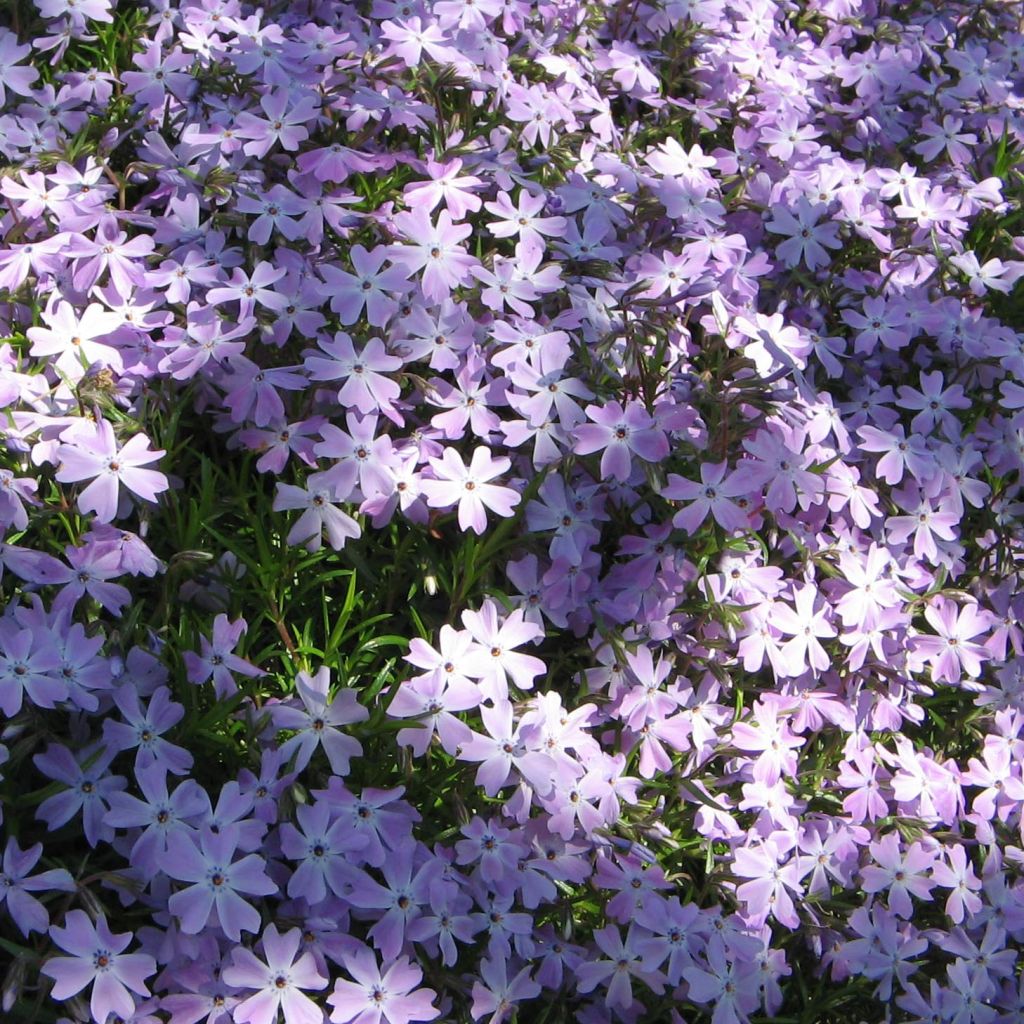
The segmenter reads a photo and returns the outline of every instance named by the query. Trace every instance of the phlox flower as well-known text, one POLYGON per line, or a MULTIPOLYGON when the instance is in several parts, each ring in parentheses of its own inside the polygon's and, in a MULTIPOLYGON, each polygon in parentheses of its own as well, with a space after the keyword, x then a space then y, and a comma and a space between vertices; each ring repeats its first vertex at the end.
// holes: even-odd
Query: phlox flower
POLYGON ((15 622, 0 620, 0 712, 11 719, 21 711, 25 696, 37 707, 50 708, 68 695, 68 688, 57 673, 61 663, 59 653, 46 640, 45 632, 19 628, 15 622))
POLYGON ((874 862, 862 868, 861 873, 864 891, 870 893, 885 892, 889 908, 897 915, 909 920, 913 915, 912 895, 922 900, 928 901, 935 883, 923 873, 933 867, 937 858, 936 851, 919 842, 909 844, 905 852, 901 852, 901 838, 896 832, 889 832, 878 841, 870 843, 869 850, 874 862))
POLYGON ((343 477, 355 477, 357 469, 354 463, 349 463, 343 474, 332 471, 325 473, 314 473, 306 479, 306 487, 297 487, 293 484, 278 483, 273 508, 276 513, 288 509, 305 509, 288 532, 287 540, 289 544, 303 544, 307 551, 319 551, 323 546, 323 534, 327 533, 327 541, 333 550, 340 551, 348 540, 359 538, 362 534, 359 524, 347 512, 343 512, 335 503, 346 500, 352 493, 352 486, 341 482, 343 477))
POLYGON ((365 415, 380 411, 397 423, 402 419, 393 405, 400 395, 400 386, 386 374, 401 369, 402 359, 387 354, 383 341, 379 338, 371 338, 360 351, 356 350, 349 335, 339 330, 332 339, 319 338, 318 343, 327 358, 314 353, 308 354, 305 359, 305 367, 313 381, 343 381, 338 393, 338 401, 345 407, 354 408, 365 415))
POLYGON ((535 998, 541 991, 541 987, 531 976, 531 969, 529 965, 522 967, 512 979, 508 979, 508 962, 503 957, 483 958, 479 968, 480 980, 474 980, 472 992, 473 1002, 470 1013, 474 1021, 487 1017, 486 1024, 503 1024, 515 1010, 518 1003, 535 998))
POLYGON ((74 892, 77 888, 75 881, 65 869, 57 868, 43 871, 33 875, 28 874, 38 862, 44 850, 41 842, 22 850, 14 836, 8 838, 0 870, 0 904, 5 905, 8 913, 23 935, 28 936, 30 932, 46 932, 49 925, 48 910, 31 892, 74 892))
POLYGON ((189 682, 200 686, 212 677, 215 692, 221 700, 237 692, 237 685, 233 677, 235 673, 250 677, 256 677, 265 673, 250 662, 232 653, 247 629, 247 624, 243 618, 230 623, 226 614, 221 613, 214 618, 212 640, 204 636, 200 637, 201 652, 185 651, 183 657, 189 682))
POLYGON ((788 675, 799 676, 809 667, 816 672, 824 672, 832 662, 819 639, 836 636, 836 630, 828 620, 828 605, 820 600, 820 595, 815 584, 807 584, 794 591, 795 609, 780 601, 773 602, 770 618, 772 624, 791 639, 781 645, 780 661, 788 675))
POLYGON ((55 479, 64 483, 92 480, 78 495, 77 505, 83 513, 95 512, 100 522, 110 522, 117 516, 121 486, 146 501, 153 501, 170 486, 166 477, 158 471, 140 468, 158 460, 166 454, 163 450, 150 450, 148 437, 138 433, 122 445, 117 444, 112 425, 106 419, 99 419, 93 424, 85 422, 76 423, 64 431, 56 454, 59 463, 55 479))
POLYGON ((264 858, 254 852, 234 860, 240 835, 238 825, 229 825, 216 831, 207 826, 199 831, 198 844, 190 834, 174 832, 169 838, 164 870, 170 877, 193 884, 169 896, 168 911, 180 919, 182 932, 196 935, 215 919, 228 938, 237 943, 242 931, 258 932, 261 924, 260 913, 240 895, 267 896, 277 893, 278 887, 266 873, 264 858))
POLYGON ((766 225, 768 231, 787 237, 777 246, 777 253, 789 267, 795 267, 802 262, 812 271, 827 265, 829 261, 828 249, 838 249, 842 244, 838 237, 839 225, 829 221, 819 223, 825 207, 812 204, 802 195, 798 200, 795 213, 782 205, 773 207, 773 218, 766 225))
POLYGON ((409 271, 396 266, 381 269, 388 256, 387 247, 379 246, 369 251, 357 243, 347 251, 355 273, 350 273, 328 263, 318 268, 325 282, 322 295, 330 298, 330 306, 344 326, 355 324, 364 314, 368 323, 383 328, 399 305, 391 294, 408 292, 409 271))
POLYGON ((172 791, 168 790, 166 769, 155 763, 150 767, 136 772, 136 778, 144 799, 122 792, 112 792, 108 798, 110 809, 104 817, 104 823, 115 828, 141 829, 134 839, 130 855, 132 864, 141 870, 153 874, 171 862, 167 844, 176 833, 188 833, 191 829, 190 820, 202 814, 209 805, 209 800, 204 790, 193 779, 186 779, 172 791))
POLYGON ((926 657, 930 665, 933 680, 960 684, 965 673, 974 679, 981 673, 982 663, 990 658, 989 651, 974 638, 991 630, 993 622, 991 614, 981 609, 974 603, 965 604, 962 609, 952 600, 936 595, 925 608, 923 615, 938 635, 917 635, 913 641, 914 651, 926 657))
POLYGON ((416 1021, 429 1021, 439 1017, 441 1011, 432 1005, 437 994, 432 990, 419 988, 423 975, 422 970, 405 956, 392 961, 382 973, 378 966, 376 955, 365 946, 359 946, 342 954, 342 963, 354 981, 338 979, 326 1001, 333 1008, 329 1018, 335 1024, 409 1024, 416 1021))
POLYGON ((756 1009, 760 1001, 758 970, 754 964, 729 955, 724 940, 717 934, 713 934, 708 942, 704 956, 692 965, 683 968, 683 977, 688 986, 688 997, 699 1004, 713 1004, 712 1024, 741 1024, 748 1019, 747 1015, 756 1009))
POLYGON ((452 290, 471 281, 471 269, 479 264, 477 259, 469 254, 460 243, 473 232, 470 224, 455 224, 448 210, 439 211, 436 226, 425 209, 418 207, 410 211, 397 214, 394 219, 395 229, 408 241, 390 246, 388 255, 392 262, 410 274, 422 271, 421 287, 424 296, 430 303, 439 303, 448 298, 452 290))
POLYGON ((145 979, 156 973, 156 963, 151 955, 140 953, 124 953, 132 939, 132 932, 113 934, 102 916, 93 924, 85 911, 76 909, 68 912, 63 926, 51 926, 49 935, 58 947, 71 955, 52 957, 40 967, 41 973, 54 980, 52 995, 56 1000, 67 1000, 93 983, 90 1004, 93 1021, 106 1022, 111 1013, 127 1020, 135 1013, 135 1002, 132 993, 149 996, 145 979))
POLYGON ((669 444, 665 433, 637 400, 629 402, 624 409, 618 401, 611 401, 602 406, 588 405, 585 410, 592 423, 575 426, 573 451, 584 456, 602 450, 601 475, 625 483, 632 472, 631 456, 635 455, 648 462, 657 463, 669 455, 669 444))
MULTIPOLYGON (((26 43, 21 45, 16 34, 5 28, 0 38, 0 109, 6 104, 6 88, 19 95, 31 95, 32 84, 39 76, 39 70, 31 64, 23 65, 19 63, 31 54, 31 46, 26 43)), ((93 5, 104 9, 104 0, 89 0, 93 5)), ((47 0, 48 3, 56 3, 60 0, 47 0)))
POLYGON ((742 474, 734 473, 728 475, 728 462, 716 463, 702 463, 700 467, 701 483, 695 483, 673 473, 668 474, 668 482, 661 492, 663 497, 690 502, 687 507, 675 513, 672 522, 674 527, 694 534, 710 512, 718 524, 727 531, 742 529, 749 524, 748 515, 731 499, 748 494, 749 484, 741 479, 742 474))
POLYGON ((135 767, 137 771, 159 763, 175 775, 184 775, 192 768, 193 757, 187 750, 162 738, 163 734, 179 722, 184 714, 184 707, 170 699, 170 691, 165 687, 158 688, 153 694, 148 706, 144 708, 140 700, 137 688, 133 682, 127 682, 114 692, 114 701, 126 721, 118 722, 108 718, 103 722, 103 737, 110 748, 117 751, 136 749, 135 767))
POLYGON ((944 909, 948 917, 956 924, 961 924, 967 916, 977 914, 983 907, 982 899, 976 894, 982 887, 982 881, 978 878, 963 845, 954 845, 944 849, 945 860, 940 860, 933 865, 931 880, 935 885, 950 890, 944 909))
POLYGON ((431 457, 429 461, 434 473, 434 479, 421 479, 421 490, 432 508, 449 508, 457 503, 459 527, 464 531, 472 530, 478 534, 483 534, 486 528, 486 508, 503 517, 511 517, 522 496, 511 488, 490 483, 510 468, 511 460, 503 456, 493 459, 487 447, 479 446, 474 451, 468 468, 454 448, 445 448, 442 458, 431 457))
POLYGON ((514 724, 513 706, 507 701, 498 701, 493 706, 483 705, 479 710, 487 734, 473 734, 457 755, 458 759, 480 763, 476 775, 476 784, 482 787, 488 796, 494 797, 518 774, 539 791, 545 793, 551 790, 555 765, 550 757, 528 746, 529 728, 514 724))
POLYGON ((499 623, 498 608, 490 599, 483 601, 479 611, 465 610, 462 614, 462 621, 475 643, 467 653, 464 664, 466 673, 481 681, 483 692, 495 699, 506 699, 508 678, 521 690, 533 689, 535 678, 546 671, 546 665, 540 658, 514 650, 528 642, 538 640, 543 636, 543 632, 536 624, 526 621, 523 610, 514 610, 499 623))
POLYGON ((303 936, 297 927, 281 935, 274 924, 269 924, 263 934, 262 941, 263 961, 245 946, 232 949, 232 964, 223 970, 222 977, 227 984, 240 989, 256 991, 235 1007, 233 1019, 237 1024, 276 1024, 279 1012, 283 1013, 285 1024, 323 1024, 323 1010, 305 994, 305 990, 322 990, 329 982, 317 969, 312 952, 306 951, 297 956, 303 936))
POLYGON ((788 928, 799 928, 800 922, 792 897, 803 894, 803 888, 799 881, 803 874, 799 857, 793 857, 783 864, 785 852, 774 839, 769 838, 757 845, 740 847, 733 852, 732 872, 739 877, 751 879, 737 886, 736 896, 747 903, 748 917, 759 925, 769 917, 773 917, 788 928))
POLYGON ((114 836, 114 830, 104 819, 110 807, 111 798, 126 787, 127 781, 121 776, 111 775, 108 770, 115 753, 104 747, 88 746, 75 756, 63 745, 50 744, 43 753, 34 755, 33 762, 46 777, 64 785, 65 789, 44 800, 38 808, 37 817, 52 830, 60 828, 81 812, 83 832, 89 845, 95 847, 100 841, 109 842, 114 836))
POLYGON ((47 327, 30 327, 26 333, 33 344, 30 355, 54 357, 53 366, 67 379, 76 383, 82 379, 87 368, 96 364, 111 368, 116 374, 124 371, 124 365, 120 348, 108 340, 122 324, 121 318, 117 314, 107 311, 100 303, 90 303, 82 313, 78 314, 70 303, 58 300, 50 309, 43 311, 42 318, 47 327))
POLYGON ((302 771, 309 763, 317 748, 322 746, 335 776, 348 775, 351 758, 361 755, 362 747, 358 740, 341 732, 340 726, 365 721, 369 718, 369 711, 358 702, 356 692, 351 689, 340 689, 329 699, 330 670, 323 665, 313 676, 300 670, 296 678, 296 690, 302 702, 302 708, 279 704, 271 708, 271 718, 278 729, 297 730, 280 748, 286 761, 295 755, 295 771, 302 771))
POLYGON ((286 858, 300 863, 288 883, 288 896, 295 898, 303 898, 311 908, 320 905, 327 897, 328 888, 336 896, 344 896, 349 890, 351 875, 347 869, 352 855, 368 845, 367 833, 354 831, 342 816, 332 821, 330 801, 321 799, 315 803, 299 805, 296 809, 297 827, 289 823, 282 824, 280 831, 281 849, 286 858))

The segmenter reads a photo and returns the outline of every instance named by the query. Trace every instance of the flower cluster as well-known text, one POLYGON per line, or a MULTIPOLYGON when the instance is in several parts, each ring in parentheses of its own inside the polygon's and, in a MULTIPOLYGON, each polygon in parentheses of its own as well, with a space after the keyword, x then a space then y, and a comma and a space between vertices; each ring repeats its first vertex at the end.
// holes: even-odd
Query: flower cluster
POLYGON ((1013 1024, 1024 1007, 1024 341, 1024 23, 1004 0, 10 0, 0 30, 0 943, 10 963, 0 985, 5 1016, 102 1024, 405 1024, 417 1021, 746 1022, 766 1018, 1013 1024))

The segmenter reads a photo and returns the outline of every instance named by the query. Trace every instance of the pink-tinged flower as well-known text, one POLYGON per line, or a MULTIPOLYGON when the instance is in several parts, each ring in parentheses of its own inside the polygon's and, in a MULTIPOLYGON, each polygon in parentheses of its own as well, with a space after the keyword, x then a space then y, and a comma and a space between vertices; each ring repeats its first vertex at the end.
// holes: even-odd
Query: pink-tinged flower
POLYGON ((548 201, 544 195, 534 195, 524 189, 520 189, 517 205, 513 205, 511 198, 507 192, 499 191, 497 201, 484 204, 486 210, 499 219, 488 223, 488 230, 498 238, 516 237, 529 250, 543 252, 546 244, 544 235, 558 237, 564 233, 567 222, 563 216, 544 217, 539 215, 548 201))
POLYGON ((819 223, 820 218, 826 211, 825 207, 812 204, 802 196, 798 200, 795 213, 783 206, 774 206, 772 210, 774 217, 766 226, 768 231, 788 237, 777 246, 777 253, 789 267, 795 267, 802 262, 812 271, 828 264, 830 257, 825 249, 839 249, 842 244, 838 237, 839 225, 830 221, 819 223))
POLYGON ((615 400, 602 406, 590 405, 585 410, 592 423, 579 425, 574 430, 574 452, 584 455, 602 451, 601 475, 625 483, 632 472, 631 456, 635 455, 648 462, 659 462, 669 454, 669 444, 666 434, 638 401, 630 401, 625 409, 615 400))
POLYGON ((479 446, 474 451, 468 468, 454 448, 445 448, 442 458, 429 458, 436 479, 422 479, 420 485, 429 505, 434 508, 449 508, 458 503, 458 524, 463 531, 471 530, 482 535, 486 528, 486 508, 503 517, 512 517, 514 508, 521 502, 521 495, 511 488, 490 483, 510 468, 511 460, 503 456, 493 460, 487 447, 479 446))
POLYGON ((967 915, 977 914, 982 908, 982 899, 976 894, 982 887, 982 881, 978 878, 963 846, 957 845, 943 849, 948 863, 940 860, 934 865, 931 880, 935 885, 951 890, 945 904, 945 913, 956 924, 962 923, 967 915))
POLYGON ((260 913, 240 895, 265 896, 277 893, 279 887, 266 875, 264 858, 255 852, 234 860, 239 840, 238 825, 228 825, 215 831, 208 827, 199 831, 199 848, 191 835, 179 832, 170 837, 163 870, 172 878, 192 883, 169 897, 167 907, 169 912, 180 919, 182 932, 197 935, 214 919, 229 939, 238 943, 242 931, 258 933, 261 923, 260 913))
POLYGON ((432 1005, 437 993, 430 989, 418 989, 423 977, 423 971, 404 956, 390 963, 382 974, 375 953, 361 944, 356 948, 342 952, 342 962, 354 981, 338 980, 327 1000, 332 1009, 330 1020, 336 1024, 406 1024, 417 1021, 430 1021, 441 1015, 439 1010, 432 1005))
POLYGON ((362 350, 357 352, 349 335, 339 330, 332 339, 319 338, 317 343, 328 358, 313 353, 306 356, 305 365, 311 379, 318 381, 343 381, 338 394, 338 400, 343 406, 353 407, 365 415, 380 411, 400 424, 401 418, 393 404, 400 396, 401 390, 396 381, 384 375, 401 369, 402 359, 387 354, 383 341, 379 338, 371 338, 362 350))
POLYGON ((297 731, 280 749, 287 762, 295 754, 295 771, 301 771, 308 765, 317 748, 322 746, 335 776, 346 776, 349 771, 351 758, 362 754, 362 747, 358 740, 341 732, 339 726, 366 721, 370 713, 358 702, 355 690, 344 688, 336 691, 333 698, 329 698, 330 669, 323 665, 314 676, 300 670, 296 679, 296 689, 304 706, 300 708, 281 704, 271 707, 271 716, 276 728, 297 731))
POLYGON ((936 883, 923 873, 934 866, 937 858, 937 850, 927 848, 921 841, 910 844, 905 853, 901 852, 901 840, 898 833, 890 832, 877 841, 870 844, 869 851, 875 863, 865 866, 861 872, 865 893, 885 892, 889 908, 897 915, 909 920, 913 915, 912 895, 922 900, 928 900, 936 883))
POLYGON ((1021 767, 1019 758, 1014 757, 1009 747, 992 737, 987 736, 982 761, 972 757, 968 763, 968 770, 963 773, 964 785, 983 787, 983 791, 973 799, 972 811, 990 821, 995 817, 1004 822, 1024 801, 1024 783, 1019 775, 1021 767))
POLYGON ((76 290, 84 293, 89 291, 105 272, 109 271, 111 285, 115 294, 122 299, 129 299, 135 288, 143 286, 145 279, 145 258, 156 248, 153 238, 147 235, 137 235, 129 240, 127 233, 117 231, 115 226, 102 225, 97 231, 95 241, 82 235, 73 236, 61 254, 78 259, 72 279, 76 290))
POLYGON ((381 26, 381 34, 389 42, 382 55, 382 59, 395 55, 409 68, 414 68, 420 63, 424 52, 434 61, 442 65, 451 64, 458 55, 451 47, 444 44, 447 38, 438 25, 434 24, 422 25, 421 19, 417 15, 401 21, 384 21, 381 26))
POLYGON ((710 512, 721 527, 729 531, 742 529, 750 524, 747 514, 730 499, 746 495, 750 489, 749 484, 741 479, 742 474, 735 472, 727 476, 728 462, 716 463, 702 463, 700 467, 701 483, 692 482, 672 472, 668 476, 668 482, 661 492, 663 497, 673 500, 690 501, 690 505, 675 514, 672 521, 674 527, 694 534, 710 512))
POLYGON ((736 896, 747 903, 747 917, 761 925, 768 917, 773 917, 787 927, 795 929, 801 925, 790 893, 799 896, 804 892, 799 880, 802 874, 799 857, 791 858, 786 864, 780 864, 786 854, 774 839, 767 839, 758 845, 737 848, 734 852, 732 871, 735 875, 751 880, 737 886, 736 896))
POLYGON ((991 258, 982 265, 973 251, 968 251, 962 254, 950 256, 950 262, 969 278, 968 285, 974 295, 982 298, 987 290, 993 290, 1005 294, 1011 292, 1020 275, 1021 268, 1019 262, 1016 267, 997 258, 991 258))
POLYGON ((77 504, 82 513, 95 512, 100 522, 111 522, 117 514, 121 485, 143 500, 152 501, 170 485, 163 473, 141 467, 157 461, 166 454, 163 450, 150 450, 148 437, 137 433, 122 446, 118 446, 112 426, 108 421, 101 419, 94 424, 84 422, 76 423, 64 431, 56 453, 59 464, 55 479, 64 483, 92 480, 79 494, 77 504))
MULTIPOLYGON (((59 255, 63 248, 67 237, 63 232, 31 242, 21 244, 7 243, 8 247, 0 252, 0 289, 15 294, 28 279, 31 272, 39 277, 56 273, 60 265, 59 255)), ((6 177, 0 189, 5 195, 10 194, 12 179, 6 177)), ((0 73, 0 91, 3 87, 2 73, 0 73)))
POLYGON ((59 300, 51 309, 42 313, 42 318, 47 327, 30 327, 26 333, 33 344, 30 355, 56 357, 52 365, 73 384, 79 382, 89 367, 96 364, 108 367, 120 374, 124 368, 121 352, 116 346, 102 341, 115 332, 123 322, 120 316, 106 310, 98 303, 91 303, 81 315, 77 314, 73 305, 59 300))
POLYGON ((47 870, 34 875, 28 875, 43 854, 43 844, 38 843, 22 851, 15 837, 9 837, 6 846, 0 871, 0 904, 5 905, 8 913, 23 935, 28 936, 30 932, 46 932, 49 925, 49 916, 43 904, 29 893, 36 892, 74 892, 78 889, 75 881, 65 869, 59 868, 47 870))
MULTIPOLYGON (((473 175, 458 175, 464 162, 458 158, 441 163, 428 157, 425 168, 431 180, 414 182, 404 186, 403 199, 409 208, 421 208, 431 213, 442 200, 455 221, 463 220, 469 212, 476 212, 481 208, 482 200, 474 194, 474 190, 484 185, 483 180, 473 175)), ((382 24, 382 33, 386 33, 389 23, 382 24)))
POLYGON ((803 746, 804 740, 792 732, 785 719, 779 720, 779 705, 775 700, 769 701, 766 695, 753 706, 753 722, 743 721, 735 723, 732 728, 732 744, 740 750, 759 753, 753 765, 753 779, 772 786, 784 776, 792 777, 796 774, 797 760, 794 751, 803 746))
POLYGON ((507 973, 508 963, 504 957, 483 958, 479 968, 480 980, 475 980, 472 989, 473 1004, 470 1012, 474 1021, 487 1016, 486 1024, 503 1024, 516 1009, 518 1003, 535 998, 541 991, 541 987, 531 977, 531 966, 525 966, 510 980, 507 973))
POLYGON ((794 591, 795 609, 778 600, 772 606, 770 621, 784 634, 792 638, 781 645, 781 658, 787 673, 792 676, 799 676, 809 667, 816 672, 824 672, 830 667, 831 659, 818 639, 836 636, 836 630, 828 621, 828 605, 820 597, 817 587, 811 582, 794 591))
POLYGON ((49 935, 58 947, 71 955, 50 958, 40 967, 41 973, 54 980, 52 998, 66 1001, 93 982, 90 1006, 93 1020, 105 1022, 112 1015, 128 1020, 135 1012, 133 993, 145 996, 150 994, 144 980, 156 973, 156 963, 152 956, 140 953, 128 954, 124 952, 132 940, 132 932, 113 934, 102 916, 93 924, 85 911, 77 909, 67 912, 64 927, 52 926, 49 935))
POLYGON ((940 595, 935 597, 925 608, 924 615, 929 624, 936 630, 937 636, 918 635, 912 641, 915 652, 923 654, 930 664, 932 677, 936 681, 947 681, 955 685, 961 683, 965 673, 973 679, 981 673, 982 662, 990 659, 988 650, 974 639, 992 628, 993 620, 991 614, 981 609, 974 603, 965 604, 962 609, 955 602, 940 595))
POLYGON ((857 749, 849 755, 849 760, 840 761, 837 783, 840 787, 854 791, 843 800, 843 810, 854 822, 873 821, 889 814, 888 805, 881 791, 881 780, 889 774, 877 763, 872 748, 857 749))
POLYGON ((436 732, 444 751, 454 756, 462 744, 471 737, 471 731, 467 725, 455 716, 454 712, 467 710, 479 706, 484 694, 472 681, 455 674, 454 670, 449 674, 441 670, 427 673, 403 684, 387 708, 387 714, 395 719, 414 718, 419 720, 413 727, 401 729, 396 736, 397 743, 410 746, 414 755, 423 756, 436 732))
POLYGON ((482 705, 479 712, 487 735, 473 734, 456 756, 461 760, 480 763, 476 775, 476 785, 481 786, 487 795, 493 797, 519 775, 540 792, 546 793, 551 790, 556 767, 554 759, 528 746, 531 726, 515 725, 512 704, 507 701, 498 701, 494 706, 482 705))
POLYGON ((533 689, 535 678, 546 671, 546 663, 534 656, 518 652, 514 649, 543 636, 543 630, 531 622, 526 621, 522 609, 514 611, 499 623, 498 608, 492 600, 486 599, 478 612, 467 610, 462 613, 462 621, 475 643, 466 656, 463 669, 469 675, 486 683, 485 692, 494 699, 506 700, 508 678, 521 690, 533 689))
POLYGON ((424 297, 430 302, 439 303, 448 298, 453 289, 468 283, 472 277, 471 270, 480 262, 468 253, 460 243, 472 233, 472 224, 454 224, 448 209, 439 213, 436 226, 425 208, 417 209, 397 214, 394 218, 395 229, 407 240, 407 244, 396 244, 389 247, 388 254, 393 263, 404 268, 410 275, 422 269, 422 289, 424 297))
POLYGON ((236 1006, 233 1017, 236 1024, 276 1024, 279 1012, 284 1014, 285 1024, 323 1024, 323 1010, 306 995, 304 990, 322 990, 329 982, 318 970, 312 953, 306 950, 296 959, 302 939, 301 929, 293 928, 281 936, 274 924, 269 924, 263 934, 262 945, 265 962, 248 949, 239 946, 232 949, 232 964, 223 970, 222 977, 226 984, 239 988, 257 991, 236 1006))

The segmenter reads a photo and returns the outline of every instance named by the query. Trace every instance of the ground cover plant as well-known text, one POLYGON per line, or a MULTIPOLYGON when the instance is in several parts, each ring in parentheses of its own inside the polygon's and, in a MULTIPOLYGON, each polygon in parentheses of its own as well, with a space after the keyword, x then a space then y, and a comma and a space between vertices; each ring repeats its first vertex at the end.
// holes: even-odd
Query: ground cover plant
POLYGON ((310 1024, 700 1022, 1011 1024, 1024 1014, 1019 946, 1024 935, 1024 305, 1024 34, 1019 3, 994 0, 291 0, 7 0, 0 13, 0 1007, 4 1020, 50 1024, 310 1024))

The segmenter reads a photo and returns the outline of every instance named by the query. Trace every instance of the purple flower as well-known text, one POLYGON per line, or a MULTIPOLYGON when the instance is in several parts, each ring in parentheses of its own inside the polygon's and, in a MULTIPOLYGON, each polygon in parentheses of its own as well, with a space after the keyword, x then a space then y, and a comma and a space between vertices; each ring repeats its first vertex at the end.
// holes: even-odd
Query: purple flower
POLYGON ((288 896, 295 898, 304 898, 310 907, 316 907, 326 899, 328 887, 335 896, 346 896, 351 880, 350 872, 346 870, 353 854, 365 848, 369 842, 367 833, 353 830, 349 821, 340 815, 333 820, 331 801, 322 799, 311 805, 300 805, 295 809, 299 828, 285 822, 280 829, 281 850, 288 859, 300 862, 288 883, 288 896))
POLYGON ((358 703, 356 692, 351 689, 341 689, 329 700, 330 670, 323 665, 313 677, 305 672, 299 672, 296 679, 296 689, 302 701, 302 709, 278 704, 271 709, 272 720, 278 729, 297 730, 296 734, 281 746, 281 754, 287 760, 295 756, 295 771, 301 771, 308 765, 317 747, 323 747, 335 776, 346 776, 349 771, 351 758, 362 754, 362 746, 357 740, 342 733, 338 727, 368 720, 368 710, 358 703))
POLYGON ((43 852, 42 844, 38 843, 22 851, 15 837, 9 837, 5 848, 0 876, 0 903, 4 903, 11 918, 25 937, 32 931, 43 933, 49 926, 49 916, 43 904, 29 893, 38 892, 57 891, 74 892, 77 888, 73 878, 65 869, 57 868, 44 871, 30 877, 29 873, 38 862, 43 852))
POLYGON ((35 755, 32 760, 44 775, 64 785, 66 789, 44 800, 38 808, 37 817, 46 823, 50 829, 57 829, 81 812, 86 839, 93 848, 101 841, 109 842, 114 836, 113 828, 103 820, 109 809, 111 799, 128 785, 123 777, 108 774, 108 768, 115 752, 103 747, 91 746, 79 752, 77 758, 63 745, 49 745, 44 753, 35 755))
POLYGON ((669 447, 666 435, 638 401, 628 402, 625 408, 616 400, 602 406, 592 405, 586 406, 586 413, 593 423, 577 426, 573 432, 575 440, 573 450, 578 454, 586 455, 602 450, 601 475, 623 482, 628 480, 632 471, 631 458, 634 454, 647 462, 658 462, 668 455, 669 447))
POLYGON ((192 835, 179 831, 170 835, 164 869, 172 878, 194 883, 170 896, 167 910, 180 919, 182 930, 188 934, 197 934, 214 918, 230 940, 239 941, 241 931, 259 932, 261 921, 259 912, 238 894, 265 896, 278 892, 278 886, 266 875, 264 858, 254 853, 233 860, 239 841, 239 826, 228 825, 215 832, 208 827, 200 830, 198 849, 192 835))
POLYGON ((219 614, 214 618, 212 642, 204 636, 200 638, 201 654, 186 650, 183 656, 189 682, 200 685, 212 677, 216 695, 222 700, 238 691, 232 673, 237 673, 250 677, 262 676, 263 671, 244 659, 232 653, 248 626, 243 618, 230 623, 226 614, 219 614))
POLYGON ((50 936, 57 945, 72 956, 49 958, 41 968, 41 973, 54 980, 53 999, 67 1000, 94 982, 90 1003, 93 1020, 106 1022, 111 1013, 127 1020, 135 1011, 135 1001, 131 993, 148 996, 145 979, 156 973, 156 963, 151 955, 139 953, 129 954, 123 953, 133 939, 131 932, 112 934, 103 916, 94 924, 83 910, 68 911, 64 927, 50 926, 50 936))
POLYGON ((129 681, 114 693, 114 700, 126 721, 122 723, 107 719, 103 723, 104 740, 113 751, 137 749, 135 764, 136 771, 158 764, 173 774, 184 775, 191 769, 194 759, 188 751, 160 737, 180 721, 184 714, 184 707, 170 700, 170 691, 165 687, 158 688, 152 695, 148 708, 143 709, 135 684, 129 681))
POLYGON ((158 763, 136 772, 136 779, 143 794, 144 800, 123 792, 113 792, 109 797, 110 809, 104 817, 105 824, 118 828, 142 828, 141 832, 135 840, 130 854, 133 865, 149 873, 154 873, 170 863, 168 844, 173 834, 190 832, 191 826, 189 820, 203 813, 209 804, 208 796, 194 780, 186 779, 177 786, 173 792, 168 791, 166 769, 158 763))

